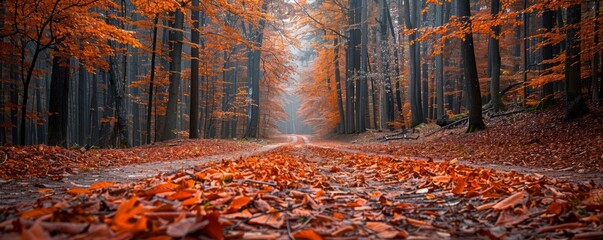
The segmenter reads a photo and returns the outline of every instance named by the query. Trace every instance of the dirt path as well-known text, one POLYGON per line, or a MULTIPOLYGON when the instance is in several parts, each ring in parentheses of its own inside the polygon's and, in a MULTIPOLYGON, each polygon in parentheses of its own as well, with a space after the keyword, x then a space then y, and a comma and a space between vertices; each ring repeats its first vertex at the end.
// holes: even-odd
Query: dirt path
MULTIPOLYGON (((547 177, 578 183, 590 182, 591 181, 598 185, 603 185, 603 175, 596 173, 581 173, 576 171, 572 168, 569 168, 557 170, 549 168, 526 167, 498 164, 475 164, 460 159, 459 163, 468 166, 478 168, 487 168, 501 171, 510 172, 512 171, 528 175, 543 175, 547 177)), ((400 159, 425 160, 431 160, 427 158, 408 156, 404 156, 380 153, 376 151, 372 152, 363 151, 351 148, 340 142, 336 144, 317 144, 309 143, 313 146, 326 149, 331 149, 354 154, 362 153, 371 156, 379 156, 390 157, 400 159)), ((445 161, 441 159, 433 159, 434 161, 438 162, 445 161)))
MULTIPOLYGON (((183 169, 192 168, 198 165, 212 161, 228 160, 242 158, 274 149, 286 143, 276 143, 261 147, 251 151, 240 151, 216 155, 206 156, 194 159, 168 161, 139 164, 88 171, 68 176, 59 181, 55 181, 45 178, 35 178, 8 180, 0 180, 0 208, 23 204, 31 203, 36 199, 45 194, 38 192, 41 189, 47 189, 47 191, 60 192, 60 190, 78 187, 88 187, 91 183, 104 181, 122 183, 134 181, 158 175, 158 174, 174 172, 183 169)), ((56 194, 52 198, 59 198, 63 196, 62 194, 56 194)))
MULTIPOLYGON (((55 192, 52 198, 59 198, 65 195, 57 193, 67 189, 78 187, 88 187, 91 183, 103 181, 121 183, 134 181, 158 175, 164 173, 171 173, 183 169, 193 168, 198 165, 212 161, 231 160, 245 157, 273 150, 285 145, 292 145, 305 149, 297 154, 303 158, 313 158, 317 157, 305 148, 309 146, 353 154, 361 153, 370 156, 381 156, 401 159, 428 160, 424 158, 401 156, 372 152, 364 152, 350 148, 340 143, 336 145, 317 143, 313 143, 313 137, 304 135, 287 135, 283 140, 288 142, 267 145, 252 151, 243 151, 203 157, 194 159, 147 163, 89 171, 67 176, 58 182, 45 178, 33 178, 7 181, 0 179, 0 208, 26 203, 30 203, 45 194, 40 190, 55 192)), ((569 170, 564 171, 539 168, 529 168, 514 166, 491 164, 473 164, 461 161, 459 162, 465 165, 475 167, 488 168, 508 172, 513 171, 528 175, 536 175, 540 174, 550 178, 554 178, 578 183, 582 183, 591 181, 598 185, 603 185, 603 176, 596 174, 582 174, 569 170)))

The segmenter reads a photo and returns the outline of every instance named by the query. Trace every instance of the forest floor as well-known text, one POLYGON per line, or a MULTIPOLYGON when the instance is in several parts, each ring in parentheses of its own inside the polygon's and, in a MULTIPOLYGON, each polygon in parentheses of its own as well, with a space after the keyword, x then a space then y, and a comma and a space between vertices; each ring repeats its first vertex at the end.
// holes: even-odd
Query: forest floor
MULTIPOLYGON (((460 129, 443 131, 424 139, 380 143, 374 139, 386 133, 358 135, 355 140, 335 141, 298 135, 282 136, 262 145, 229 141, 184 141, 141 147, 146 150, 162 146, 164 150, 182 145, 187 149, 211 148, 215 144, 222 149, 208 150, 193 160, 168 161, 170 154, 154 153, 165 158, 146 158, 132 162, 123 161, 78 172, 62 174, 60 178, 43 178, 41 174, 26 178, 12 178, 1 182, 0 239, 30 239, 59 238, 86 239, 91 237, 120 239, 139 238, 167 239, 188 236, 217 239, 300 239, 483 238, 558 238, 603 239, 603 191, 600 174, 601 149, 601 112, 596 109, 581 119, 565 124, 557 116, 559 109, 552 109, 536 114, 520 114, 491 119, 488 130, 465 135, 460 129)), ((27 158, 38 159, 34 153, 27 158)), ((62 149, 54 152, 65 155, 62 149)))
POLYGON ((603 107, 589 106, 591 111, 581 118, 567 122, 563 121, 564 110, 562 105, 558 105, 546 110, 530 113, 521 113, 486 119, 487 130, 468 134, 464 134, 465 126, 436 132, 428 137, 421 137, 439 129, 435 124, 429 124, 420 129, 418 133, 408 135, 418 136, 418 140, 395 140, 383 142, 378 139, 394 133, 386 132, 365 133, 351 138, 334 137, 327 141, 323 140, 321 144, 333 147, 361 151, 367 153, 387 154, 399 157, 406 156, 425 159, 442 160, 450 160, 455 158, 465 164, 529 173, 536 172, 561 175, 562 178, 572 179, 576 176, 581 180, 594 178, 601 182, 603 178, 603 132, 603 107))

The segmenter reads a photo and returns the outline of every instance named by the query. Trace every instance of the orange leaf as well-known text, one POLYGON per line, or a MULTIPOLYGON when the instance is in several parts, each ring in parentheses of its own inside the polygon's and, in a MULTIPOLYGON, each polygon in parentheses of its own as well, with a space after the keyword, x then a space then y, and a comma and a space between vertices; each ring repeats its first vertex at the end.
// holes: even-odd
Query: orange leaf
POLYGON ((219 221, 220 213, 216 210, 214 210, 211 215, 210 213, 207 217, 207 218, 209 222, 207 226, 205 228, 205 233, 210 237, 213 239, 220 239, 218 240, 224 239, 223 232, 223 227, 220 223, 219 221))
POLYGON ((324 239, 313 230, 311 229, 303 229, 303 230, 293 233, 293 237, 296 239, 305 240, 320 240, 324 239))
POLYGON ((452 177, 448 175, 446 176, 437 176, 432 178, 432 181, 435 183, 446 183, 450 182, 451 178, 452 177))
POLYGON ((463 193, 467 184, 463 179, 458 179, 456 182, 456 184, 452 192, 455 194, 459 195, 463 193))
POLYGON ((172 194, 167 197, 168 200, 177 200, 181 201, 189 198, 193 196, 194 195, 190 192, 185 190, 182 190, 177 192, 173 194, 172 194))
POLYGON ((246 196, 238 196, 234 198, 230 204, 229 208, 227 212, 235 212, 239 210, 241 208, 247 205, 251 200, 252 199, 246 196))
POLYGON ((21 218, 26 218, 24 219, 30 218, 34 218, 54 213, 57 209, 57 208, 53 206, 54 207, 44 208, 40 208, 31 210, 24 212, 21 214, 21 218))
POLYGON ((113 230, 119 232, 124 232, 126 231, 131 232, 142 231, 146 230, 147 221, 145 217, 140 214, 143 212, 142 205, 138 204, 137 197, 135 196, 120 204, 113 220, 112 227, 113 230))
POLYGON ((155 186, 146 192, 146 194, 151 195, 159 194, 160 193, 169 192, 174 190, 178 188, 178 185, 173 183, 163 183, 155 186))
POLYGON ((334 214, 333 212, 333 217, 339 219, 343 220, 344 218, 345 220, 345 217, 342 213, 336 212, 334 214))
POLYGON ((496 210, 501 210, 506 209, 512 207, 516 204, 523 200, 526 196, 526 194, 522 191, 523 192, 518 192, 510 196, 494 205, 492 208, 496 210))
POLYGON ((564 204, 559 201, 554 201, 554 202, 550 204, 547 208, 547 213, 549 214, 553 214, 557 215, 561 213, 563 210, 564 204))
POLYGON ((90 185, 89 190, 93 190, 100 189, 108 187, 115 185, 115 183, 113 182, 97 182, 90 185))
POLYGON ((86 190, 87 189, 77 188, 72 188, 67 191, 67 193, 72 195, 87 194, 85 195, 90 194, 90 191, 86 190))

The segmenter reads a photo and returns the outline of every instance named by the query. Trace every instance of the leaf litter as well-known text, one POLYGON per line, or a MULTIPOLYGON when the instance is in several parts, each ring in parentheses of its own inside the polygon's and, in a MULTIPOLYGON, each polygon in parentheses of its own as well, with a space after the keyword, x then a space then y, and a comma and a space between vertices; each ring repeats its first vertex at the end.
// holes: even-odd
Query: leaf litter
POLYGON ((476 236, 486 238, 561 238, 594 239, 603 237, 603 191, 600 186, 584 183, 571 183, 545 177, 464 166, 454 161, 439 162, 354 154, 308 145, 297 147, 287 145, 258 155, 228 161, 212 162, 189 169, 128 183, 100 182, 84 188, 67 189, 68 196, 61 199, 41 198, 35 204, 0 209, 0 238, 45 239, 53 238, 64 239, 112 238, 117 239, 166 239, 184 237, 223 239, 341 239, 354 238, 377 239, 410 238, 464 238, 476 236))

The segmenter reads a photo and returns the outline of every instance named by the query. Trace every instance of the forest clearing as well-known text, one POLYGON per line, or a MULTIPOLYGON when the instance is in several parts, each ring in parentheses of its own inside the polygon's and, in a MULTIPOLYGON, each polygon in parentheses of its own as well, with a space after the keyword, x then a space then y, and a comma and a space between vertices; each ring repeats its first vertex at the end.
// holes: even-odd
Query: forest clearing
POLYGON ((603 239, 603 54, 601 0, 135 0, 0 0, 0 239, 511 239, 603 239))

